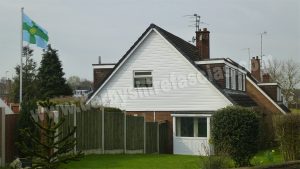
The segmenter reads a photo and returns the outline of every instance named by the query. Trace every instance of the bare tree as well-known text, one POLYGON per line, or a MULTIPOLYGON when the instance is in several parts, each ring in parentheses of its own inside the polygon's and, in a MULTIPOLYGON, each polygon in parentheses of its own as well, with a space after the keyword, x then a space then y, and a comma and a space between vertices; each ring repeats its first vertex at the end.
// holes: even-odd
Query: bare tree
POLYGON ((294 92, 296 88, 300 83, 300 64, 294 60, 290 59, 285 61, 274 59, 273 60, 269 60, 269 66, 267 69, 267 71, 270 75, 273 81, 277 82, 281 85, 283 92, 283 94, 289 104, 293 102, 294 100, 294 92))

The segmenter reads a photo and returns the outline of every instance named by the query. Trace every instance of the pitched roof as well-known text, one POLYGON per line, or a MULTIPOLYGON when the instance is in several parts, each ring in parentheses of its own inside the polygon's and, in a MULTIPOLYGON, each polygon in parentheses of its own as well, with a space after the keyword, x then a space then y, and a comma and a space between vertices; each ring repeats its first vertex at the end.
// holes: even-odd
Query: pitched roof
POLYGON ((198 50, 195 46, 171 33, 163 29, 158 26, 154 25, 156 24, 151 24, 150 27, 154 28, 166 39, 183 55, 189 59, 193 61, 195 61, 199 60, 198 50))
POLYGON ((245 107, 253 107, 257 106, 256 102, 250 97, 249 97, 247 93, 243 92, 237 91, 224 90, 235 102, 237 105, 245 107))
MULTIPOLYGON (((199 60, 199 55, 197 55, 197 48, 193 45, 180 38, 173 34, 165 30, 154 24, 150 24, 150 25, 145 31, 123 56, 118 62, 113 69, 112 74, 119 66, 123 61, 126 57, 139 43, 151 29, 155 29, 171 44, 197 69, 201 73, 224 95, 229 101, 236 104, 236 102, 219 87, 214 81, 214 80, 208 78, 204 71, 195 64, 195 60, 199 60)), ((92 98, 104 84, 104 82, 101 86, 90 95, 87 102, 89 102, 92 98)), ((111 74, 109 74, 104 78, 103 82, 107 81, 111 74)))
MULTIPOLYGON (((195 64, 195 61, 199 61, 198 49, 193 45, 177 36, 169 32, 154 24, 151 24, 145 31, 123 56, 114 67, 112 71, 113 72, 116 70, 126 57, 135 48, 151 29, 155 29, 156 30, 171 44, 197 69, 221 92, 224 96, 234 104, 240 105, 241 106, 248 107, 257 106, 257 104, 249 97, 247 93, 243 92, 239 92, 235 93, 229 92, 221 88, 217 84, 214 79, 212 79, 208 78, 205 72, 205 70, 202 70, 201 67, 195 64)), ((216 58, 218 59, 222 59, 246 71, 249 78, 253 79, 256 84, 257 84, 257 82, 245 68, 234 61, 228 58, 216 58)), ((109 74, 104 78, 104 82, 109 78, 111 74, 109 74)), ((90 95, 91 97, 100 89, 97 89, 90 95)), ((99 88, 101 88, 102 84, 99 88)), ((214 59, 209 59, 212 60, 214 59)), ((89 98, 90 101, 90 96, 89 98)))

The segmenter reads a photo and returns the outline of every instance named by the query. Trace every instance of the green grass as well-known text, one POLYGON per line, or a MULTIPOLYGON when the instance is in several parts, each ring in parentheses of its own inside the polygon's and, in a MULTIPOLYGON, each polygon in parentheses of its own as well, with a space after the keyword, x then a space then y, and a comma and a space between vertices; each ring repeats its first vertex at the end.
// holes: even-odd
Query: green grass
MULTIPOLYGON (((199 156, 172 155, 146 155, 142 154, 140 155, 89 155, 83 158, 81 161, 68 164, 61 167, 63 169, 162 169, 200 169, 201 159, 206 158, 204 157, 200 158, 199 156)), ((266 165, 282 163, 283 159, 279 152, 276 149, 273 153, 270 149, 270 151, 261 152, 256 155, 251 161, 252 164, 258 166, 262 166, 266 165)))
POLYGON ((171 155, 89 155, 85 157, 85 158, 78 162, 73 162, 67 165, 64 165, 60 168, 73 169, 161 169, 159 168, 166 169, 194 169, 199 168, 200 158, 196 156, 171 155))
POLYGON ((283 163, 284 161, 284 160, 282 156, 278 150, 267 150, 269 151, 264 151, 260 152, 251 160, 251 164, 257 166, 263 166, 267 165, 283 163))
POLYGON ((291 109, 292 113, 297 114, 299 114, 300 116, 300 109, 291 109))
MULTIPOLYGON (((182 155, 158 155, 152 154, 154 155, 147 155, 141 154, 139 155, 88 155, 84 157, 81 161, 69 163, 60 167, 62 169, 199 169, 201 164, 201 160, 207 157, 192 156, 182 155)), ((252 164, 258 166, 263 166, 273 164, 283 163, 284 161, 279 151, 275 150, 275 151, 270 150, 268 151, 259 152, 251 161, 252 164)), ((1 169, 8 169, 6 168, 0 168, 1 169)), ((230 163, 234 164, 232 161, 230 163)))

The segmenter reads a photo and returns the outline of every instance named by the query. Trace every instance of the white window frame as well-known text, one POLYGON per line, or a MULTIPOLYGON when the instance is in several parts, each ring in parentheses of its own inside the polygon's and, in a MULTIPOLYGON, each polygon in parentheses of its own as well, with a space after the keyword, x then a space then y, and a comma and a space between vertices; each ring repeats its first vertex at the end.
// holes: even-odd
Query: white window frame
POLYGON ((226 85, 225 83, 227 89, 230 89, 230 68, 227 66, 225 66, 225 79, 226 77, 225 81, 226 85))
POLYGON ((232 90, 236 90, 237 86, 236 85, 236 70, 235 69, 231 69, 230 73, 231 71, 231 88, 232 90))
POLYGON ((210 138, 210 116, 174 116, 174 120, 176 120, 176 121, 175 129, 173 129, 174 135, 175 137, 180 138, 201 138, 206 139, 210 138), (192 118, 193 124, 193 136, 181 136, 181 121, 177 119, 184 118, 185 118, 188 117, 192 118), (206 137, 199 137, 198 134, 198 124, 199 126, 198 120, 199 118, 203 118, 206 119, 206 137))
POLYGON ((243 91, 243 74, 240 72, 238 72, 238 90, 243 91))
POLYGON ((136 89, 149 89, 153 88, 153 71, 151 70, 137 70, 133 71, 133 88, 136 89), (135 78, 148 78, 146 77, 151 77, 152 79, 152 86, 150 87, 135 87, 135 78), (152 74, 148 75, 137 75, 135 74, 139 72, 148 72, 146 73, 150 72, 152 74))
POLYGON ((246 75, 244 74, 242 74, 243 80, 243 91, 246 91, 246 75))

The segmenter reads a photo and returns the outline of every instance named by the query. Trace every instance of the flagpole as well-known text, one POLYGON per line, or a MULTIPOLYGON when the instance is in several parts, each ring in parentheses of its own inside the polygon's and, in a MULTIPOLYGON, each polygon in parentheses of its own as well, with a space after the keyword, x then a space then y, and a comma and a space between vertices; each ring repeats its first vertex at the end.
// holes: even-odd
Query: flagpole
POLYGON ((23 17, 24 7, 22 7, 21 10, 21 41, 20 43, 21 47, 20 51, 21 49, 20 57, 21 55, 20 62, 21 62, 20 65, 20 92, 19 99, 20 107, 21 109, 22 97, 22 83, 23 85, 22 81, 23 67, 23 63, 22 59, 23 55, 23 17))

